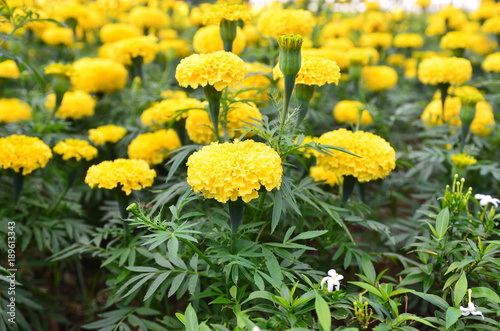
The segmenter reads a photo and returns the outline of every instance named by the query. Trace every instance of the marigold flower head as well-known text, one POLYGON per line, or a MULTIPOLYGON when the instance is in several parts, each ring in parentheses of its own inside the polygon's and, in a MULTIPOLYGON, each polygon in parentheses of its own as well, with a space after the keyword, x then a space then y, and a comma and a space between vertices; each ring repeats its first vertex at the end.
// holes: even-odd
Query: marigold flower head
POLYGON ((70 138, 59 142, 53 147, 53 151, 57 154, 61 154, 64 160, 66 160, 73 158, 77 161, 84 159, 88 161, 97 157, 98 151, 95 147, 91 145, 85 140, 77 139, 70 138))
POLYGON ((42 140, 37 137, 31 137, 23 135, 11 135, 9 136, 0 138, 0 167, 4 169, 12 169, 18 173, 22 170, 22 175, 27 175, 39 168, 44 168, 52 156, 52 152, 49 146, 45 144, 42 140))
POLYGON ((108 59, 90 58, 83 58, 73 63, 74 72, 71 77, 71 81, 75 89, 83 90, 90 93, 96 92, 109 93, 115 92, 124 88, 127 82, 128 72, 126 68, 121 64, 108 59))
POLYGON ((478 162, 477 161, 473 156, 464 153, 461 153, 457 154, 452 154, 451 156, 451 160, 453 165, 458 168, 465 168, 478 162))
POLYGON ((401 33, 403 34, 399 34, 394 37, 394 45, 395 47, 404 48, 421 48, 424 44, 424 39, 420 34, 414 33, 401 33))
POLYGON ((481 101, 476 104, 476 111, 474 119, 471 124, 470 130, 477 135, 481 137, 486 136, 492 132, 495 126, 495 118, 494 113, 492 105, 485 101, 481 101))
POLYGON ((189 42, 185 40, 181 39, 167 39, 169 40, 164 40, 160 41, 159 45, 159 49, 160 51, 168 54, 173 51, 173 54, 178 58, 183 58, 192 54, 191 46, 189 42))
POLYGON ((108 23, 101 27, 99 34, 100 38, 103 43, 112 43, 124 39, 136 37, 140 36, 141 32, 138 27, 134 25, 126 23, 108 23))
POLYGON ((473 40, 471 47, 470 45, 470 50, 477 54, 485 56, 494 52, 498 46, 498 44, 496 41, 489 38, 484 34, 480 33, 476 33, 472 36, 473 40))
POLYGON ((56 26, 47 28, 42 34, 41 37, 42 41, 48 45, 55 46, 71 46, 73 43, 73 31, 69 28, 56 26))
POLYGON ((392 54, 388 55, 386 60, 388 64, 392 66, 401 68, 404 67, 405 61, 407 60, 405 56, 403 54, 395 53, 396 54, 392 54))
POLYGON ((9 59, 2 62, 0 62, 0 78, 5 78, 18 79, 20 76, 20 72, 16 62, 12 60, 9 59))
POLYGON ((160 94, 161 97, 167 99, 183 99, 188 98, 188 94, 184 91, 178 90, 173 90, 169 89, 164 91, 160 94))
POLYGON ((393 88, 397 84, 398 80, 398 75, 395 69, 391 67, 387 66, 366 66, 362 68, 361 82, 362 86, 371 91, 377 92, 393 88))
POLYGON ((30 105, 23 101, 19 99, 15 98, 0 98, 0 123, 2 122, 6 123, 13 122, 21 120, 28 120, 32 118, 32 109, 30 105))
MULTIPOLYGON (((208 25, 197 30, 193 37, 193 49, 198 53, 210 53, 224 50, 223 46, 223 42, 220 35, 220 25, 208 25)), ((237 26, 236 32, 236 36, 233 42, 233 48, 232 52, 235 54, 239 54, 245 49, 246 43, 246 39, 244 34, 241 28, 237 26)))
POLYGON ((229 86, 235 85, 243 79, 246 72, 243 60, 233 53, 224 51, 219 51, 207 54, 194 54, 181 60, 177 67, 175 76, 178 81, 180 86, 185 87, 190 86, 195 89, 200 85, 202 86, 211 85, 217 90, 220 91, 229 86))
POLYGON ((320 35, 320 43, 324 43, 327 40, 331 39, 347 37, 352 29, 351 25, 346 21, 336 21, 338 20, 327 23, 321 28, 320 35))
POLYGON ((145 64, 152 62, 155 58, 159 50, 158 41, 157 37, 150 35, 148 36, 141 36, 123 39, 112 44, 110 50, 112 58, 116 61, 125 65, 131 65, 134 58, 142 57, 145 64))
POLYGON ((240 20, 245 21, 249 21, 251 18, 251 14, 247 6, 240 4, 224 2, 220 3, 220 2, 210 6, 204 14, 203 20, 204 24, 219 24, 221 20, 236 21, 240 20))
POLYGON ((342 183, 342 176, 340 176, 334 172, 332 171, 327 170, 324 168, 320 166, 312 166, 310 169, 310 176, 315 180, 313 181, 324 182, 324 185, 325 184, 333 187, 342 183))
POLYGON ((140 190, 152 185, 156 176, 155 170, 151 169, 146 161, 134 159, 118 159, 111 161, 105 161, 95 165, 91 166, 88 170, 84 181, 92 188, 96 186, 99 188, 112 189, 119 188, 129 196, 132 190, 140 190))
POLYGON ((489 54, 484 60, 482 64, 482 68, 486 71, 491 72, 500 72, 500 52, 496 52, 496 53, 489 54))
POLYGON ((145 110, 141 115, 141 122, 146 125, 153 128, 159 128, 173 120, 178 120, 182 118, 186 118, 190 109, 198 108, 202 108, 203 106, 202 102, 194 98, 189 98, 174 98, 163 100, 154 104, 149 108, 145 110))
POLYGON ((272 68, 262 63, 258 62, 252 63, 245 63, 246 71, 247 72, 243 80, 235 87, 238 91, 238 97, 244 100, 261 101, 265 101, 269 100, 268 91, 270 85, 271 79, 270 75, 272 72, 272 68))
POLYGON ((360 36, 359 42, 360 46, 365 47, 384 48, 389 48, 392 44, 393 38, 391 33, 385 32, 374 32, 370 33, 366 33, 360 36))
POLYGON ((488 19, 483 23, 482 27, 482 31, 486 33, 499 34, 500 34, 500 16, 495 16, 488 19))
POLYGON ((44 73, 47 75, 54 75, 59 76, 70 77, 74 72, 73 65, 71 64, 55 63, 51 63, 45 68, 44 73))
POLYGON ((187 181, 196 193, 202 193, 205 198, 213 198, 220 202, 225 203, 229 200, 234 201, 241 197, 244 202, 248 202, 260 196, 258 192, 262 187, 269 191, 275 188, 280 188, 283 170, 280 155, 267 145, 251 140, 240 141, 236 140, 232 143, 226 143, 220 144, 216 142, 204 147, 190 156, 187 162, 187 181))
POLYGON ((356 47, 349 50, 347 54, 349 59, 350 65, 358 65, 363 66, 377 63, 379 60, 379 55, 378 51, 374 48, 370 47, 356 47))
POLYGON ((115 143, 122 139, 126 135, 127 131, 125 128, 119 126, 113 125, 104 125, 93 129, 89 129, 88 134, 88 139, 96 145, 104 145, 107 143, 115 143))
MULTIPOLYGON (((96 103, 96 99, 86 92, 79 90, 74 91, 69 91, 64 94, 61 105, 57 110, 55 116, 64 119, 79 119, 90 116, 94 115, 96 103)), ((47 98, 45 105, 48 109, 52 109, 55 107, 56 95, 51 93, 47 98)))
POLYGON ((128 147, 128 157, 135 159, 141 159, 146 161, 151 166, 153 166, 161 163, 168 157, 170 152, 181 147, 181 142, 175 130, 171 129, 167 130, 163 129, 154 132, 141 134, 134 138, 128 147))
MULTIPOLYGON (((346 71, 349 67, 349 60, 345 51, 328 47, 323 47, 319 48, 311 48, 301 49, 301 53, 303 57, 319 57, 324 58, 328 60, 336 62, 340 69, 341 73, 346 71)), ((344 79, 341 76, 340 80, 344 79)))
POLYGON ((450 57, 431 57, 433 58, 424 59, 420 64, 418 68, 418 77, 421 82, 425 84, 436 85, 441 83, 448 84, 461 85, 470 79, 472 75, 472 66, 470 61, 464 58, 450 57))
POLYGON ((373 118, 369 111, 365 109, 365 106, 361 102, 353 100, 343 100, 338 102, 335 106, 333 110, 333 116, 338 123, 345 123, 351 125, 355 125, 358 121, 359 116, 361 111, 360 125, 368 125, 373 123, 373 118))
POLYGON ((317 142, 320 144, 341 147, 360 157, 337 151, 334 151, 334 155, 328 155, 316 153, 318 165, 324 167, 326 170, 333 171, 342 176, 350 175, 356 177, 359 182, 366 182, 378 179, 385 178, 395 167, 395 151, 387 141, 380 137, 369 132, 359 131, 354 132, 343 129, 339 129, 322 134, 317 142))
POLYGON ((471 47, 474 42, 474 34, 470 32, 460 31, 450 31, 443 36, 440 41, 440 47, 444 49, 467 49, 471 47))
MULTIPOLYGON (((238 101, 229 105, 229 110, 227 116, 227 126, 229 138, 238 138, 242 135, 244 127, 251 127, 253 122, 254 123, 257 121, 262 121, 262 115, 258 107, 252 102, 244 102, 238 101)), ((248 132, 244 137, 250 137, 254 135, 252 132, 248 132)))
MULTIPOLYGON (((213 125, 208 113, 206 109, 194 109, 188 113, 188 117, 186 118, 185 127, 187 133, 190 140, 197 144, 204 145, 215 141, 216 139, 213 129, 213 125)), ((223 131, 219 128, 219 134, 223 131)))
POLYGON ((136 6, 130 11, 129 18, 131 23, 140 29, 151 28, 159 29, 168 26, 170 20, 167 13, 158 8, 141 6, 136 6))
MULTIPOLYGON (((299 73, 297 75, 295 83, 297 84, 314 85, 321 86, 330 83, 338 84, 341 75, 339 66, 333 61, 324 58, 311 56, 303 56, 301 60, 301 65, 299 73)), ((274 79, 282 78, 283 76, 278 63, 273 70, 274 79)))
POLYGON ((322 44, 323 48, 325 48, 342 51, 347 51, 355 47, 353 42, 350 39, 346 38, 330 38, 325 40, 322 44))
POLYGON ((277 39, 281 35, 294 34, 298 34, 305 37, 310 35, 316 23, 313 15, 310 11, 299 9, 278 9, 276 10, 269 10, 262 13, 257 25, 258 29, 265 37, 269 37, 277 39))
POLYGON ((481 1, 481 3, 477 10, 471 13, 471 18, 475 20, 485 20, 492 17, 497 15, 500 14, 500 7, 496 2, 490 1, 481 1))

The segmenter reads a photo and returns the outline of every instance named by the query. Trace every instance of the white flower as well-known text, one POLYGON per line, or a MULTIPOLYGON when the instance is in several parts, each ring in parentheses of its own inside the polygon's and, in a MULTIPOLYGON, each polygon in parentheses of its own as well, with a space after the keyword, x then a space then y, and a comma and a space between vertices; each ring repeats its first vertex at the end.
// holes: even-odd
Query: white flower
POLYGON ((462 316, 468 316, 469 314, 476 315, 480 315, 484 320, 484 317, 481 311, 476 311, 476 309, 475 305, 471 302, 469 300, 467 308, 465 308, 461 306, 459 307, 462 312, 462 316))
POLYGON ((341 281, 344 277, 343 275, 337 274, 335 270, 331 268, 328 272, 328 276, 324 277, 321 281, 320 286, 322 290, 325 282, 327 283, 327 288, 328 292, 332 292, 335 285, 335 290, 339 290, 340 284, 340 279, 341 281))
POLYGON ((496 208, 500 202, 500 199, 492 198, 490 195, 476 194, 473 196, 478 200, 479 200, 480 205, 484 207, 485 206, 489 203, 493 204, 495 207, 496 208))
POLYGON ((258 326, 254 326, 252 329, 252 331, 261 331, 261 330, 258 326))

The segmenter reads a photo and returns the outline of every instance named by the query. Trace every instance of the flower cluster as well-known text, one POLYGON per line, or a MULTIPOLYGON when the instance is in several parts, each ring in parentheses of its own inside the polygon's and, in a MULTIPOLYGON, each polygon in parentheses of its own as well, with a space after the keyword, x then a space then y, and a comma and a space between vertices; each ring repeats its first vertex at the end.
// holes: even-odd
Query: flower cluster
POLYGON ((98 152, 97 148, 94 147, 84 140, 71 138, 63 141, 58 142, 53 148, 53 150, 56 154, 60 154, 64 160, 68 160, 73 158, 77 161, 84 159, 88 161, 97 157, 98 152))
POLYGON ((114 60, 125 65, 131 65, 134 58, 142 57, 145 64, 152 62, 156 56, 159 50, 157 37, 150 35, 148 36, 141 36, 124 39, 111 44, 110 54, 114 60))
POLYGON ((71 76, 71 81, 75 89, 83 90, 90 93, 94 92, 109 93, 115 92, 124 88, 127 82, 128 73, 125 67, 121 64, 109 59, 89 58, 83 58, 73 63, 74 72, 71 76))
POLYGON ((52 157, 52 152, 49 146, 45 144, 42 140, 36 137, 31 137, 23 135, 11 135, 6 137, 0 138, 0 167, 4 169, 12 169, 16 172, 22 171, 22 175, 27 175, 39 168, 44 168, 52 157))
POLYGON ((172 129, 167 130, 163 129, 150 133, 144 133, 139 135, 132 141, 128 147, 128 156, 133 159, 141 159, 147 161, 150 166, 153 166, 161 163, 168 157, 170 152, 181 147, 181 142, 176 132, 172 129))
POLYGON ((192 154, 187 160, 187 181, 196 193, 202 192, 205 198, 213 198, 220 202, 224 203, 229 200, 234 201, 241 197, 244 202, 248 202, 260 196, 258 192, 263 186, 268 191, 280 187, 283 170, 281 159, 277 152, 267 145, 252 140, 236 141, 232 143, 213 143, 192 154))
POLYGON ((134 159, 118 159, 111 161, 105 161, 95 165, 91 166, 88 170, 84 181, 92 188, 96 186, 100 188, 111 189, 119 188, 129 196, 132 190, 140 190, 152 185, 156 176, 155 170, 151 169, 146 161, 134 159))
POLYGON ((103 125, 105 126, 100 126, 96 128, 89 130, 89 140, 96 145, 104 145, 107 143, 115 143, 122 139, 126 135, 127 131, 125 128, 119 126, 113 125, 103 125))

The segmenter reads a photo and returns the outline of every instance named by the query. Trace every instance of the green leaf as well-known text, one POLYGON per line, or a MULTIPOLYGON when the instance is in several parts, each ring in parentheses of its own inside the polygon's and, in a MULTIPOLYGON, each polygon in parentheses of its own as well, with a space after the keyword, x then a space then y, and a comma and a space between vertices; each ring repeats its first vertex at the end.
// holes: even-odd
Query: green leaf
POLYGON ((462 315, 462 313, 460 309, 453 307, 449 307, 446 312, 446 328, 448 329, 458 321, 458 320, 462 315))
POLYGON ((141 274, 140 276, 144 277, 136 283, 127 293, 122 296, 122 298, 124 298, 128 296, 138 289, 151 278, 156 274, 154 273, 150 273, 146 274, 141 274))
POLYGON ((382 295, 380 291, 372 285, 366 283, 360 282, 352 282, 352 281, 348 283, 350 283, 357 286, 362 288, 376 295, 381 298, 382 298, 382 295))
POLYGON ((301 233, 295 237, 289 240, 289 242, 293 242, 293 241, 309 239, 318 237, 328 232, 328 230, 318 230, 314 231, 308 231, 301 233))
POLYGON ((441 210, 436 219, 436 228, 437 238, 440 239, 444 238, 449 227, 449 213, 448 208, 444 208, 446 209, 441 210))
POLYGON ((198 319, 195 311, 191 304, 189 304, 185 312, 185 323, 186 331, 198 331, 198 319))
POLYGON ((445 300, 440 297, 436 295, 424 293, 412 290, 410 293, 414 294, 431 303, 439 308, 444 311, 445 310, 451 306, 445 301, 445 300))
POLYGON ((161 274, 153 281, 144 297, 143 301, 147 300, 151 295, 153 295, 158 288, 167 278, 170 274, 172 272, 168 271, 161 274))
POLYGON ((322 297, 320 293, 316 293, 315 302, 315 308, 320 326, 320 330, 327 331, 331 330, 331 316, 329 307, 327 303, 322 297))
POLYGON ((269 250, 263 247, 262 252, 266 260, 265 264, 269 271, 270 276, 271 276, 276 283, 280 283, 283 281, 283 277, 279 263, 275 255, 269 250))
POLYGON ((359 262, 361 269, 362 270, 364 275, 370 280, 371 284, 375 284, 376 278, 376 272, 372 262, 365 256, 362 256, 359 262))
POLYGON ((179 274, 173 279, 172 284, 170 288, 168 293, 168 297, 171 297, 179 288, 183 281, 186 276, 186 273, 183 273, 179 274))
POLYGON ((474 287, 476 288, 472 288, 472 296, 475 298, 486 298, 489 300, 497 303, 500 304, 500 296, 495 292, 489 288, 483 287, 474 287))
POLYGON ((468 283, 465 273, 463 272, 455 285, 453 295, 453 299, 455 307, 458 307, 465 295, 467 291, 468 283))
POLYGON ((273 233, 277 226, 279 222, 282 212, 282 203, 283 203, 282 199, 282 195, 281 191, 276 191, 275 197, 274 200, 274 204, 272 213, 271 234, 273 233))

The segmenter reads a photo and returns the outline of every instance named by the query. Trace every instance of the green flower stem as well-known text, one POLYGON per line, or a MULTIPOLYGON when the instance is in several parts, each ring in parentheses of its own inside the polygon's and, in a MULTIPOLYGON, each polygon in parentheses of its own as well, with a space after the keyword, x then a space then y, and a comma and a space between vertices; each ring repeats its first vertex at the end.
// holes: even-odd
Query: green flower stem
POLYGON ((129 198, 124 191, 122 191, 120 187, 113 189, 117 201, 119 206, 120 215, 122 219, 122 222, 126 240, 126 242, 129 242, 130 234, 129 226, 126 220, 128 218, 129 212, 127 208, 129 200, 129 198))
POLYGON ((145 85, 144 78, 143 68, 144 60, 142 56, 132 57, 132 64, 130 67, 129 75, 131 83, 132 83, 135 77, 139 77, 141 81, 143 86, 145 85))
POLYGON ((65 188, 58 196, 48 211, 48 215, 50 215, 55 209, 72 186, 74 183, 76 179, 78 171, 78 167, 74 168, 67 173, 66 179, 67 179, 65 188))
POLYGON ((223 42, 223 47, 226 52, 232 52, 233 46, 233 42, 236 37, 238 21, 234 21, 223 19, 220 22, 220 35, 223 42))
POLYGON ((219 128, 219 122, 220 102, 222 94, 222 91, 216 90, 214 86, 210 85, 206 85, 204 88, 205 97, 206 96, 209 103, 209 110, 210 118, 212 122, 215 136, 218 141, 220 141, 219 128))
POLYGON ((470 105, 462 104, 460 111, 460 118, 462 123, 461 132, 461 150, 463 153, 464 149, 466 140, 469 133, 471 124, 475 116, 476 110, 476 106, 474 105, 470 105))
POLYGON ((13 196, 14 206, 16 206, 19 200, 24 184, 24 176, 23 176, 21 171, 17 172, 14 172, 13 177, 13 196))
POLYGON ((212 270, 217 271, 218 269, 214 263, 213 265, 213 262, 200 250, 190 241, 184 238, 176 237, 178 239, 182 242, 186 244, 188 246, 202 258, 212 269, 212 270))
POLYGON ((449 83, 439 83, 437 86, 441 94, 442 115, 442 119, 444 123, 445 117, 445 104, 446 98, 448 94, 448 89, 450 85, 449 83))
POLYGON ((299 107, 297 120, 295 128, 299 127, 306 115, 308 110, 310 101, 314 94, 315 85, 296 84, 296 96, 299 101, 299 107))
POLYGON ((244 202, 239 198, 235 201, 228 201, 227 204, 228 204, 231 223, 232 241, 232 252, 235 253, 236 249, 236 242, 238 229, 242 221, 244 208, 244 202))

